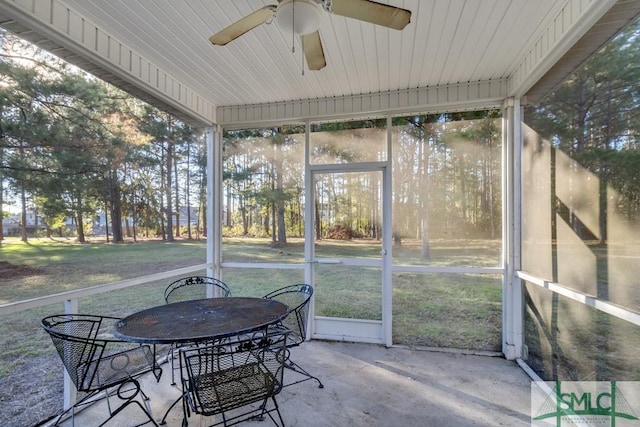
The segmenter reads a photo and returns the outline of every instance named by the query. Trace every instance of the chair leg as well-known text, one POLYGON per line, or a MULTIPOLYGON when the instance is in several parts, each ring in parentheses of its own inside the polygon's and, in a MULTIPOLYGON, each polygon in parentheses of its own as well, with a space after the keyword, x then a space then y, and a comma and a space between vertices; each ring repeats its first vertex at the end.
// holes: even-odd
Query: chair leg
POLYGON ((139 392, 142 392, 138 381, 134 379, 130 379, 129 381, 121 384, 120 385, 117 390, 117 397, 125 402, 122 404, 112 412, 110 410, 110 417, 99 425, 102 427, 127 407, 132 404, 137 405, 143 412, 148 419, 148 421, 138 424, 134 427, 138 427, 150 423, 156 427, 159 427, 157 423, 149 412, 140 402, 135 399, 139 392), (133 384, 135 388, 125 390, 124 386, 130 383, 133 384), (130 393, 133 389, 133 393, 127 396, 125 393, 130 393))
POLYGON ((265 398, 260 406, 260 408, 261 412, 250 417, 249 419, 252 421, 263 421, 264 419, 264 414, 270 412, 267 410, 268 398, 269 397, 265 398))
POLYGON ((51 425, 55 427, 59 425, 65 415, 71 412, 71 423, 72 427, 75 426, 75 408, 84 404, 89 403, 85 401, 87 401, 94 397, 99 392, 91 392, 78 401, 70 407, 65 410, 59 415, 57 416, 56 421, 51 425))
MULTIPOLYGON (((104 390, 106 397, 109 416, 100 426, 102 426, 108 422, 130 404, 137 404, 149 420, 139 424, 139 426, 147 424, 151 422, 154 426, 159 427, 149 412, 139 401, 135 400, 135 398, 139 393, 143 396, 144 400, 150 400, 142 390, 138 381, 134 379, 130 379, 130 380, 119 385, 115 393, 111 392, 111 394, 116 394, 118 398, 125 402, 113 411, 112 412, 109 397, 110 394, 108 390, 104 390), (133 388, 125 389, 126 384, 133 384, 133 388), (127 396, 124 394, 131 394, 127 396)), ((89 403, 89 400, 98 394, 98 392, 93 392, 85 396, 71 407, 60 414, 52 425, 54 426, 58 426, 65 414, 71 412, 71 423, 72 427, 75 426, 75 408, 89 403)))
POLYGON ((268 411, 267 413, 269 417, 277 427, 283 427, 285 426, 281 413, 280 414, 278 403, 277 403, 275 395, 271 397, 277 414, 278 415, 279 423, 278 423, 271 413, 273 410, 272 411, 268 411))
POLYGON ((182 396, 175 400, 169 407, 166 411, 164 416, 159 424, 161 425, 165 425, 166 423, 166 419, 168 416, 170 411, 179 403, 183 402, 183 400, 187 398, 183 395, 182 396))
POLYGON ((318 382, 319 388, 325 388, 321 381, 317 377, 312 375, 295 362, 289 359, 287 359, 284 366, 288 369, 298 373, 306 377, 306 378, 284 385, 285 387, 309 380, 314 380, 318 382))
POLYGON ((152 355, 153 361, 153 366, 152 370, 153 374, 158 382, 159 382, 163 371, 158 362, 157 353, 157 346, 154 344, 152 347, 153 351, 152 355))
POLYGON ((104 426, 106 424, 114 418, 118 414, 128 406, 133 404, 138 406, 144 413, 149 420, 134 426, 135 427, 139 427, 151 423, 154 427, 159 427, 158 423, 154 420, 152 416, 143 406, 139 401, 135 400, 130 401, 126 402, 116 409, 110 416, 107 420, 100 424, 100 427, 104 426))
POLYGON ((174 386, 176 385, 175 378, 174 367, 175 369, 174 362, 175 355, 174 352, 174 346, 172 345, 169 351, 170 352, 170 356, 171 374, 172 378, 171 385, 174 386))
POLYGON ((55 421, 52 425, 53 427, 57 427, 62 419, 64 415, 71 411, 71 422, 72 422, 71 426, 73 427, 75 426, 74 419, 74 406, 70 407, 72 408, 69 408, 61 413, 61 414, 57 416, 55 421))

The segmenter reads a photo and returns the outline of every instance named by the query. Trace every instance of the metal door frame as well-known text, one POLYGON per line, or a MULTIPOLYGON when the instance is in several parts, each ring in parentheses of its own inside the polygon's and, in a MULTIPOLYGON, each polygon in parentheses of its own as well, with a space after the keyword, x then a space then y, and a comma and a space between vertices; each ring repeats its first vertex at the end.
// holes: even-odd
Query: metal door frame
POLYGON ((346 265, 381 267, 382 281, 381 293, 382 303, 381 321, 369 320, 319 317, 315 315, 315 306, 313 298, 310 307, 310 326, 308 333, 310 338, 334 340, 342 340, 383 344, 387 346, 392 346, 392 277, 391 273, 392 259, 391 202, 391 116, 387 120, 387 161, 344 164, 310 164, 310 122, 306 122, 305 141, 305 215, 305 282, 315 287, 315 267, 316 263, 315 252, 314 216, 315 206, 311 201, 315 200, 314 175, 320 173, 382 172, 382 247, 380 260, 358 260, 342 258, 330 261, 346 265))

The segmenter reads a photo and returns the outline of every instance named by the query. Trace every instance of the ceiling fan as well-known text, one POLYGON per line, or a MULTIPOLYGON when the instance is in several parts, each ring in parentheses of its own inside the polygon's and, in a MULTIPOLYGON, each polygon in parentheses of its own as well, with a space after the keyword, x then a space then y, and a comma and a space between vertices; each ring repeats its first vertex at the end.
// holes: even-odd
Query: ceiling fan
POLYGON ((209 39, 212 44, 223 46, 264 23, 270 24, 275 19, 278 26, 285 31, 290 32, 301 37, 303 52, 310 70, 319 70, 327 66, 318 29, 324 12, 355 19, 398 30, 402 30, 410 21, 411 11, 369 0, 278 0, 278 5, 269 5, 255 11, 213 35, 209 39))

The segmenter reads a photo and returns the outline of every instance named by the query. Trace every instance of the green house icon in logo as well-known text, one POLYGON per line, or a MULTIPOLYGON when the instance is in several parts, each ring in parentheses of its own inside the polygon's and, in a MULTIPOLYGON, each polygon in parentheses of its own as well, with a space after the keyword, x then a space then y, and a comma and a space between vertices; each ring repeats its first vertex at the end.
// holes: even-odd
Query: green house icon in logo
POLYGON ((561 386, 561 381, 557 381, 555 389, 548 396, 533 420, 556 419, 556 426, 560 427, 564 417, 573 420, 590 417, 609 417, 611 426, 615 426, 615 420, 619 418, 629 420, 640 420, 634 413, 629 403, 617 386, 616 381, 611 381, 609 390, 596 392, 590 391, 562 391, 561 386))

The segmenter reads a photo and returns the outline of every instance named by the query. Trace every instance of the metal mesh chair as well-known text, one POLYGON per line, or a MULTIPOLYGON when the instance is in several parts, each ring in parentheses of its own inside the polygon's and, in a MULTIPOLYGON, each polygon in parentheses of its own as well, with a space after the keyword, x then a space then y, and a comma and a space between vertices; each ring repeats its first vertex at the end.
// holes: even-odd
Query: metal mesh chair
POLYGON ((276 290, 264 296, 264 298, 273 299, 283 303, 289 308, 288 314, 280 323, 277 327, 285 328, 291 332, 288 336, 286 345, 287 349, 285 367, 302 375, 303 379, 286 384, 287 386, 313 379, 318 382, 320 388, 325 387, 318 378, 312 375, 295 362, 291 360, 289 349, 300 345, 306 340, 307 326, 310 300, 313 294, 313 287, 306 284, 297 284, 284 287, 276 290))
POLYGON ((183 426, 187 426, 190 412, 206 416, 220 415, 222 419, 210 426, 224 425, 229 426, 251 419, 261 419, 266 413, 276 426, 285 426, 275 397, 282 388, 287 335, 289 331, 281 331, 257 333, 250 336, 242 336, 231 342, 225 342, 206 346, 184 347, 179 350, 180 356, 183 391, 183 426), (277 413, 277 419, 272 413, 277 413))
POLYGON ((50 316, 42 319, 41 326, 49 335, 77 391, 86 393, 86 395, 58 416, 54 425, 58 424, 64 415, 71 411, 72 423, 76 407, 92 402, 98 393, 105 391, 110 416, 101 425, 105 424, 126 407, 132 404, 139 406, 149 420, 137 425, 150 423, 157 425, 145 407, 135 398, 139 391, 144 399, 149 400, 141 389, 136 377, 151 371, 159 382, 162 370, 156 362, 152 348, 146 345, 137 345, 114 339, 104 327, 120 319, 112 317, 76 314, 50 316), (112 411, 108 396, 115 394, 124 402, 112 411))
POLYGON ((166 303, 176 302, 190 300, 205 298, 207 297, 206 292, 207 286, 213 286, 214 296, 227 297, 231 295, 231 291, 227 285, 221 281, 210 277, 202 276, 191 276, 176 280, 167 287, 164 292, 164 298, 166 303))
MULTIPOLYGON (((166 304, 170 303, 198 299, 206 298, 207 292, 207 286, 212 286, 214 296, 223 297, 229 297, 231 294, 230 288, 223 282, 217 279, 205 276, 192 276, 183 278, 177 280, 168 285, 164 292, 164 299, 166 304)), ((168 357, 170 361, 172 377, 171 385, 175 385, 175 374, 174 351, 177 346, 171 344, 168 357)))

